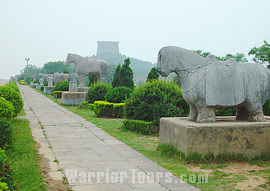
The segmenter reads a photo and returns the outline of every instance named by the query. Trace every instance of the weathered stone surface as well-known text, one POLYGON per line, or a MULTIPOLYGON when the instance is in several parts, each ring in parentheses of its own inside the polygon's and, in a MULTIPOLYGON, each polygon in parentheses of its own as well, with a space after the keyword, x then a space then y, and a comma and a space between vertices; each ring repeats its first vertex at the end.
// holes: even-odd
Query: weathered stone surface
POLYGON ((44 79, 42 78, 39 79, 39 83, 42 87, 44 84, 44 79))
POLYGON ((69 74, 61 73, 57 73, 57 72, 53 74, 54 82, 56 84, 62 81, 69 81, 69 74))
POLYGON ((36 89, 40 90, 43 85, 39 84, 36 84, 36 89))
POLYGON ((72 73, 71 75, 70 73, 69 86, 69 92, 77 92, 77 84, 78 74, 74 73, 72 73))
POLYGON ((78 87, 77 90, 77 92, 88 92, 89 88, 90 87, 78 87))
POLYGON ((216 60, 215 56, 211 55, 206 58, 200 56, 192 51, 177 47, 168 46, 161 49, 158 54, 157 69, 162 76, 168 76, 171 72, 175 72, 178 76, 180 80, 183 96, 186 102, 188 102, 190 106, 190 113, 189 120, 199 122, 215 122, 216 118, 214 110, 216 108, 237 108, 237 115, 236 119, 240 120, 257 121, 265 121, 262 108, 264 103, 270 98, 270 87, 269 78, 270 74, 268 69, 259 64, 251 63, 237 63, 234 59, 230 59, 224 62, 216 60))
POLYGON ((160 143, 172 144, 178 149, 185 153, 196 152, 203 154, 207 154, 211 152, 215 154, 232 154, 230 153, 242 154, 247 157, 252 158, 261 154, 270 154, 270 119, 268 116, 266 122, 249 122, 237 121, 232 117, 218 117, 216 123, 205 123, 205 124, 188 121, 187 118, 161 118, 160 129, 160 143))
POLYGON ((77 105, 82 102, 85 102, 86 100, 86 93, 84 92, 62 92, 61 103, 67 105, 77 105))
POLYGON ((85 76, 88 75, 98 75, 99 77, 100 82, 105 82, 105 76, 107 71, 109 70, 110 66, 111 65, 106 62, 107 61, 95 59, 91 59, 88 57, 83 57, 79 55, 75 54, 69 53, 65 62, 66 65, 70 65, 70 63, 74 63, 76 67, 76 72, 80 77, 80 87, 84 87, 85 85, 85 76))
POLYGON ((54 86, 45 86, 44 89, 44 94, 50 95, 52 93, 54 86))
POLYGON ((49 87, 53 86, 53 82, 54 78, 53 79, 52 75, 50 75, 47 77, 48 85, 49 86, 51 86, 49 87))

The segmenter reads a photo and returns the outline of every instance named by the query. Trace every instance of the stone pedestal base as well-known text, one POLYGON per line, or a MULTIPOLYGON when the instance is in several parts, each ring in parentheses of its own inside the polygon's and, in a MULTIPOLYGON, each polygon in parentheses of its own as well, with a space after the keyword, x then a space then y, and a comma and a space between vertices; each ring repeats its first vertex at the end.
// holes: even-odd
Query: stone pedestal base
POLYGON ((52 93, 54 86, 45 86, 44 89, 44 94, 50 95, 52 93))
POLYGON ((77 87, 77 91, 80 92, 88 92, 89 88, 90 87, 77 87))
POLYGON ((43 85, 37 84, 36 87, 36 89, 40 90, 43 85))
POLYGON ((204 155, 209 153, 220 154, 241 154, 246 157, 253 158, 261 154, 270 154, 270 118, 266 116, 266 122, 256 122, 236 121, 234 117, 217 117, 217 122, 213 123, 197 123, 189 121, 185 118, 175 118, 161 118, 160 129, 160 143, 171 144, 186 154, 196 152, 200 153, 204 155))
POLYGON ((61 103, 67 105, 79 105, 79 103, 87 101, 86 100, 86 93, 84 92, 62 92, 61 103))

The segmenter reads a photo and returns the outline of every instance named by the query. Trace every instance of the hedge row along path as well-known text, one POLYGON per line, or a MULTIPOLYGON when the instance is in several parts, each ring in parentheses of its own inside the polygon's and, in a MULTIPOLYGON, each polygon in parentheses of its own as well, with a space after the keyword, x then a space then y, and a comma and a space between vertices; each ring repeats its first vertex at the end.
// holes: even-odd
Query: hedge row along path
POLYGON ((200 190, 188 184, 181 181, 176 177, 172 175, 172 183, 167 183, 166 178, 162 177, 154 183, 144 183, 138 182, 138 176, 150 172, 155 172, 168 173, 168 171, 123 143, 119 141, 80 116, 71 112, 59 105, 55 103, 43 95, 27 86, 20 86, 25 106, 26 117, 30 122, 30 126, 34 137, 41 146, 39 152, 44 157, 49 159, 50 168, 49 174, 53 180, 62 180, 63 176, 69 178, 69 183, 73 191, 103 191, 107 190, 114 191, 119 190, 131 191, 129 190, 148 191, 163 191, 170 190, 185 191, 200 190), (127 174, 127 177, 123 176, 123 183, 114 183, 118 178, 111 172, 123 172, 127 174), (72 171, 66 169, 77 169, 72 171), (109 174, 109 179, 105 178, 109 174), (104 172, 104 177, 101 176, 104 172), (100 180, 96 177, 99 176, 100 180), (64 169, 61 171, 58 169, 64 169))

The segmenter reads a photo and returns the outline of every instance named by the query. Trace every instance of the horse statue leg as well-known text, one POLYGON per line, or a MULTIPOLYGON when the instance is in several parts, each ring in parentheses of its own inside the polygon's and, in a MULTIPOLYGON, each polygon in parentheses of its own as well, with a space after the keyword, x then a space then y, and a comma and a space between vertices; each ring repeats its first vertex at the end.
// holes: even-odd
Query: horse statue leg
POLYGON ((216 118, 215 111, 213 107, 201 107, 197 106, 197 108, 196 106, 198 114, 197 118, 197 122, 200 123, 209 123, 216 122, 216 118))
POLYGON ((80 73, 82 74, 78 75, 80 76, 80 83, 79 87, 85 87, 85 74, 80 73))
POLYGON ((193 105, 189 104, 190 111, 188 120, 191 121, 195 121, 196 123, 197 119, 197 115, 198 115, 196 107, 193 105))

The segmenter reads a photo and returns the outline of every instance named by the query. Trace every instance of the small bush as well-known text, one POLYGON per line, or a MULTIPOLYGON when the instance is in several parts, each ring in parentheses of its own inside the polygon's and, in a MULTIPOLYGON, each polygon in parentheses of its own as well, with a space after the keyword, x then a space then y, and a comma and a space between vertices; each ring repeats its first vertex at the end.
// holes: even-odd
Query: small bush
POLYGON ((172 82, 167 82, 160 80, 151 80, 142 85, 138 88, 134 90, 134 91, 130 96, 130 98, 125 101, 126 105, 125 110, 127 119, 143 120, 145 121, 154 122, 158 127, 159 123, 160 117, 167 116, 167 117, 186 116, 188 115, 189 108, 188 104, 184 101, 180 87, 172 82))
POLYGON ((39 80, 37 79, 32 83, 39 83, 39 80))
POLYGON ((3 191, 9 191, 8 187, 6 183, 0 181, 0 190, 3 191))
POLYGON ((44 86, 48 86, 48 81, 45 81, 44 84, 44 86))
POLYGON ((157 133, 158 131, 157 127, 151 122, 148 122, 140 120, 124 120, 123 123, 123 128, 128 130, 137 132, 139 133, 148 135, 157 133))
POLYGON ((57 83, 54 89, 54 91, 69 91, 69 82, 67 81, 63 81, 58 83, 57 83))
POLYGON ((106 117, 111 118, 109 117, 119 118, 123 117, 124 111, 124 103, 111 103, 104 101, 95 101, 94 104, 94 110, 95 114, 99 117, 106 117))
POLYGON ((18 92, 20 92, 20 91, 16 84, 14 83, 8 83, 4 85, 13 89, 18 92))
POLYGON ((10 125, 11 125, 10 121, 9 121, 5 119, 0 119, 0 148, 2 148, 6 149, 10 144, 12 139, 11 134, 11 129, 10 125))
POLYGON ((44 90, 44 86, 41 86, 40 90, 43 92, 44 90))
POLYGON ((13 105, 15 110, 14 111, 14 116, 18 116, 17 115, 21 110, 23 107, 23 101, 21 97, 20 93, 19 93, 13 89, 9 87, 5 86, 0 86, 0 96, 5 98, 6 100, 11 102, 13 105))
POLYGON ((109 90, 105 96, 106 101, 114 103, 123 103, 126 99, 130 97, 130 95, 133 91, 133 90, 127 87, 123 87, 123 86, 121 87, 117 87, 110 90, 109 90))
POLYGON ((62 94, 63 91, 53 91, 52 94, 54 96, 57 98, 61 98, 62 94))
POLYGON ((105 96, 107 93, 111 88, 112 87, 105 83, 95 83, 89 88, 88 95, 88 102, 90 103, 94 103, 96 101, 103 101, 105 100, 105 96))
POLYGON ((13 118, 14 114, 14 110, 15 110, 13 105, 11 104, 13 103, 11 103, 4 98, 2 97, 0 97, 0 118, 5 118, 3 119, 11 120, 13 118))
POLYGON ((18 82, 22 85, 27 85, 27 82, 23 81, 25 80, 21 80, 18 82))
POLYGON ((1 181, 2 182, 6 183, 9 189, 12 190, 12 191, 17 189, 16 186, 14 179, 14 177, 15 173, 13 171, 11 167, 12 165, 7 157, 5 153, 5 150, 2 150, 0 147, 0 167, 1 167, 0 171, 0 175, 1 181))

